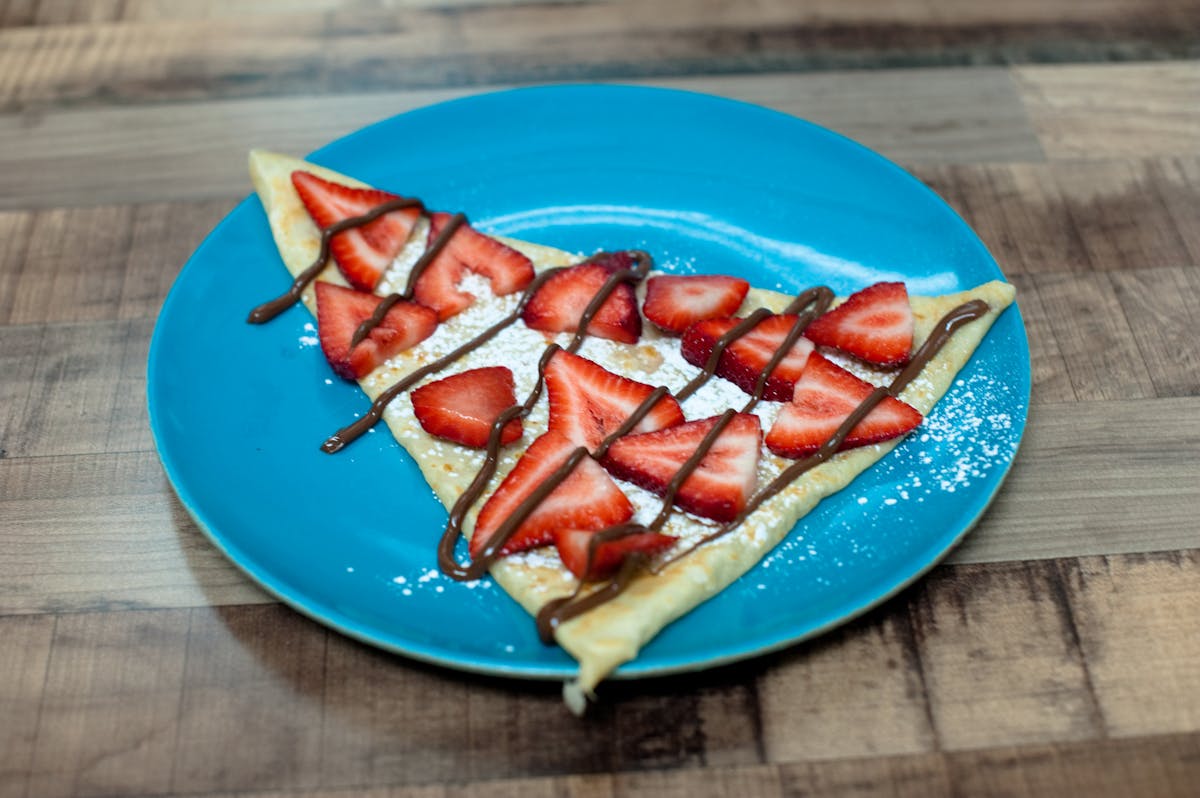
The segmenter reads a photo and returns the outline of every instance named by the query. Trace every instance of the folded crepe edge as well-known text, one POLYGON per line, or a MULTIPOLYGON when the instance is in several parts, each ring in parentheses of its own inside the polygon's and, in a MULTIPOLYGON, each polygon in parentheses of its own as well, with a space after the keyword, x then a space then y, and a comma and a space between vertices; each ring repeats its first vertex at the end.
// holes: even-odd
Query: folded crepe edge
MULTIPOLYGON (((597 685, 623 663, 635 658, 643 645, 678 618, 721 591, 756 565, 823 498, 840 490, 893 449, 902 439, 844 452, 806 474, 769 501, 737 530, 665 569, 661 574, 635 580, 620 597, 560 626, 555 640, 580 663, 578 675, 563 684, 564 701, 573 712, 582 712, 597 685)), ((290 156, 255 148, 248 156, 251 180, 265 210, 278 249, 288 271, 295 276, 309 266, 319 250, 320 234, 291 185, 291 172, 300 169, 348 186, 369 187, 366 183, 330 169, 290 156)), ((915 318, 915 340, 918 346, 944 312, 974 297, 989 302, 990 312, 958 331, 901 397, 926 415, 952 384, 1000 313, 1015 299, 1015 289, 1008 283, 993 281, 960 293, 935 297, 910 296, 915 318)), ((545 569, 528 569, 501 559, 492 569, 492 577, 532 615, 546 602, 569 589, 570 579, 557 579, 557 588, 547 589, 545 569)), ((530 256, 541 269, 577 261, 578 257, 551 247, 500 237, 530 256)), ((743 307, 766 306, 778 311, 793 297, 754 288, 743 307)), ((449 506, 456 497, 419 457, 413 456, 443 504, 449 506)), ((342 285, 347 284, 331 260, 317 278, 342 285)), ((372 399, 384 389, 366 378, 359 383, 372 399)), ((311 284, 302 294, 303 303, 315 316, 315 300, 311 284)), ((405 429, 388 416, 386 421, 403 446, 405 429)))
MULTIPOLYGON (((556 633, 557 642, 581 663, 578 676, 564 691, 569 706, 578 706, 618 666, 636 657, 641 647, 670 623, 722 591, 749 570, 786 537, 801 518, 817 506, 820 500, 845 488, 860 474, 873 466, 905 439, 899 439, 843 452, 805 474, 774 497, 729 535, 705 546, 653 576, 633 582, 624 593, 601 607, 562 625, 556 633), (651 585, 662 580, 669 582, 669 599, 663 601, 664 588, 651 585)), ((944 395, 1001 313, 1015 300, 1015 289, 1008 283, 993 281, 966 291, 937 297, 910 296, 916 319, 916 346, 926 338, 935 323, 949 310, 971 299, 984 299, 991 309, 985 315, 960 329, 900 397, 926 415, 944 395)))

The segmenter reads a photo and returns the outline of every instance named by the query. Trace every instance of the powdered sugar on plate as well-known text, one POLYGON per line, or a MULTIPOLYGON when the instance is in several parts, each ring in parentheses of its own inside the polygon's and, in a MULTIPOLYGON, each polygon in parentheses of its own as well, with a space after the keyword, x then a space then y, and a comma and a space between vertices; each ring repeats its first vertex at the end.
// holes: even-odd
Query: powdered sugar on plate
MULTIPOLYGON (((813 535, 803 530, 793 533, 764 560, 764 568, 782 559, 801 562, 821 556, 820 538, 840 537, 856 556, 870 557, 873 538, 889 512, 906 502, 922 502, 936 492, 951 493, 987 474, 995 462, 1010 461, 1018 439, 1006 414, 988 411, 987 392, 1005 389, 976 376, 958 382, 901 450, 873 466, 872 479, 891 479, 896 486, 879 500, 877 492, 848 499, 861 511, 839 519, 813 535)), ((647 321, 638 344, 628 345, 593 337, 584 338, 578 354, 618 374, 677 393, 701 371, 681 357, 679 338, 666 335, 647 321)), ((415 360, 422 364, 441 357, 505 318, 518 307, 520 296, 494 297, 487 279, 468 272, 459 287, 477 297, 475 305, 440 325, 431 337, 366 379, 368 387, 381 388, 395 382, 415 360)), ((513 371, 517 400, 522 401, 537 385, 537 362, 549 342, 568 345, 571 334, 551 335, 529 329, 517 320, 427 382, 471 369, 500 365, 513 371)), ((385 415, 402 442, 423 447, 456 476, 468 478, 483 464, 483 453, 429 438, 418 427, 408 401, 402 399, 389 406, 385 415)), ((708 418, 747 404, 749 396, 732 383, 715 376, 681 404, 687 420, 708 418)), ((544 392, 524 422, 523 443, 503 449, 489 493, 516 463, 522 451, 548 427, 548 400, 544 392)), ((675 510, 661 531, 680 537, 676 552, 719 528, 716 523, 675 510)), ((647 524, 661 512, 661 498, 627 482, 617 481, 635 509, 634 521, 647 524)), ((874 385, 887 384, 895 372, 877 368, 823 347, 823 355, 874 385)), ((792 461, 776 457, 763 448, 757 483, 762 487, 778 476, 792 461)), ((562 569, 555 551, 549 548, 519 555, 517 560, 531 567, 562 569)), ((765 434, 773 425, 783 403, 761 401, 755 408, 765 434)), ((387 278, 389 285, 403 285, 409 265, 402 257, 387 278)), ((762 524, 748 524, 736 534, 756 535, 762 524)), ((429 581, 410 582, 399 589, 412 591, 429 581)), ((923 377, 917 377, 914 388, 928 387, 923 377)), ((768 504, 758 512, 768 515, 772 512, 768 504)), ((761 295, 756 291, 748 305, 761 295)))

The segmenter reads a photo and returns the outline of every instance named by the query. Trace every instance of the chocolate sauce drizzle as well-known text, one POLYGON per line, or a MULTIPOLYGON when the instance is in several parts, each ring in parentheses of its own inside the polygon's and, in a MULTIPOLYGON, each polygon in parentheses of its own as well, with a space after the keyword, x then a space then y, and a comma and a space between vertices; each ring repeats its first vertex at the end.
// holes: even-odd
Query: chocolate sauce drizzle
POLYGON ((318 255, 312 264, 299 274, 285 293, 278 297, 254 308, 248 315, 247 322, 253 324, 265 323, 278 316, 299 300, 304 289, 320 274, 329 258, 332 238, 339 233, 367 224, 390 212, 412 207, 424 210, 423 203, 418 199, 398 197, 374 207, 364 214, 339 221, 322 230, 318 255))
MULTIPOLYGON (((583 596, 597 550, 604 544, 631 535, 660 531, 674 511, 674 497, 739 411, 729 409, 722 413, 691 456, 681 466, 665 490, 662 509, 648 525, 628 522, 598 531, 589 540, 584 576, 572 594, 548 602, 537 615, 538 632, 544 642, 553 643, 555 629, 562 623, 616 598, 642 573, 656 574, 700 548, 731 532, 761 506, 803 474, 831 458, 854 427, 888 396, 898 396, 960 327, 986 314, 990 307, 981 300, 971 300, 948 313, 906 366, 887 387, 876 388, 845 420, 817 452, 792 464, 752 497, 736 517, 677 554, 652 566, 648 556, 637 551, 628 556, 615 577, 583 596)), ((492 424, 483 465, 453 507, 438 547, 438 564, 449 577, 462 581, 478 579, 493 565, 505 543, 553 490, 566 480, 585 456, 602 460, 613 443, 636 427, 670 390, 657 386, 623 423, 599 444, 594 453, 581 445, 502 522, 472 561, 463 566, 454 556, 454 547, 462 532, 462 522, 496 472, 502 430, 511 420, 527 416, 542 394, 546 364, 562 347, 551 343, 539 358, 537 383, 524 402, 506 409, 492 424)), ((404 377, 377 397, 366 414, 325 441, 320 448, 329 454, 339 451, 378 422, 389 403, 425 377, 438 372, 515 323, 538 288, 566 267, 542 271, 526 288, 514 311, 459 347, 404 377)), ((420 200, 400 197, 376 206, 364 214, 339 221, 322 230, 318 257, 294 281, 283 295, 253 308, 246 321, 257 325, 273 319, 301 298, 302 292, 325 267, 334 235, 369 223, 387 213, 411 207, 425 208, 420 200)), ((768 379, 810 323, 828 308, 833 294, 823 285, 800 293, 782 313, 799 317, 758 377, 750 400, 739 412, 748 414, 761 401, 768 379)), ((418 279, 467 219, 460 213, 453 215, 411 269, 403 292, 387 294, 351 337, 351 348, 366 338, 397 302, 411 300, 418 279)), ((592 319, 619 284, 643 279, 653 263, 649 254, 634 249, 625 253, 638 265, 613 271, 587 306, 565 351, 577 352, 592 319)), ((719 338, 699 374, 674 396, 679 401, 685 400, 712 378, 726 349, 773 313, 760 307, 719 338)), ((611 256, 607 253, 598 253, 583 263, 611 256)))
MULTIPOLYGON (((898 395, 914 379, 960 327, 986 314, 990 308, 983 300, 973 300, 953 309, 940 320, 931 334, 906 366, 888 386, 876 388, 843 422, 830 438, 813 454, 792 464, 752 497, 736 517, 682 551, 652 567, 644 555, 630 556, 613 579, 587 595, 582 595, 584 580, 580 581, 573 594, 548 602, 539 612, 536 619, 539 635, 544 642, 553 643, 555 629, 562 623, 617 597, 644 571, 655 575, 702 547, 728 534, 742 523, 756 510, 806 472, 830 459, 838 451, 848 434, 885 398, 898 395)), ((657 531, 666 519, 674 493, 670 491, 664 499, 664 511, 649 525, 626 524, 600 531, 589 543, 588 564, 589 569, 596 548, 604 542, 640 532, 657 531)), ((708 448, 703 445, 684 463, 672 484, 683 481, 698 465, 708 448)), ((759 394, 766 380, 760 376, 755 392, 759 394)), ((720 419, 726 422, 733 417, 730 409, 720 419)), ((714 435, 704 441, 710 448, 715 439, 714 435)), ((786 351, 791 345, 786 343, 779 350, 786 351)), ((801 326, 802 318, 793 329, 801 326)))
MULTIPOLYGON (((636 534, 659 532, 674 512, 674 498, 680 488, 698 467, 724 430, 738 413, 729 408, 718 419, 691 455, 681 466, 666 488, 660 513, 648 524, 627 523, 600 530, 589 541, 585 573, 572 594, 548 602, 539 612, 536 619, 539 635, 544 642, 552 643, 554 630, 560 623, 619 595, 642 568, 624 565, 611 583, 585 596, 581 596, 597 549, 603 543, 636 534)), ((801 292, 784 310, 785 315, 799 314, 792 327, 757 379, 750 400, 740 412, 749 413, 762 398, 769 378, 810 323, 827 310, 834 294, 826 287, 820 286, 801 292)), ((761 307, 719 338, 699 375, 675 396, 686 398, 714 376, 722 353, 739 338, 747 334, 773 313, 761 307)), ((613 441, 630 430, 660 397, 652 394, 634 412, 635 420, 624 424, 598 447, 598 458, 603 456, 613 441)), ((644 565, 650 561, 643 554, 635 553, 629 557, 644 565)))
POLYGON ((380 324, 388 312, 397 302, 412 300, 418 279, 447 245, 454 233, 463 225, 467 223, 467 217, 461 213, 455 213, 445 224, 439 233, 412 267, 409 273, 404 291, 400 293, 391 293, 384 297, 372 314, 357 327, 351 338, 350 347, 354 347, 367 337, 374 328, 380 324))
MULTIPOLYGON (((463 566, 454 555, 454 547, 462 532, 462 523, 470 509, 479 499, 498 466, 499 442, 503 428, 512 419, 527 416, 539 399, 545 383, 544 370, 550 360, 562 347, 553 342, 544 351, 539 361, 537 381, 525 401, 506 410, 495 420, 490 431, 484 462, 471 483, 451 508, 446 526, 438 547, 438 561, 440 569, 454 580, 467 581, 480 578, 496 560, 504 545, 542 500, 569 476, 575 467, 588 453, 586 447, 579 447, 500 524, 469 564, 463 566)), ((644 251, 631 250, 624 253, 637 263, 635 267, 613 270, 581 314, 577 329, 564 351, 575 353, 582 343, 590 322, 619 284, 642 280, 653 264, 651 256, 644 251)), ((608 253, 600 253, 583 262, 589 262, 612 256, 608 253)))
POLYGON ((519 318, 525 306, 545 281, 566 267, 543 271, 527 286, 514 310, 491 326, 445 355, 412 372, 388 388, 375 399, 366 413, 353 423, 340 429, 320 446, 321 450, 330 454, 336 453, 364 434, 380 420, 388 404, 424 378, 440 371, 488 341, 519 318))

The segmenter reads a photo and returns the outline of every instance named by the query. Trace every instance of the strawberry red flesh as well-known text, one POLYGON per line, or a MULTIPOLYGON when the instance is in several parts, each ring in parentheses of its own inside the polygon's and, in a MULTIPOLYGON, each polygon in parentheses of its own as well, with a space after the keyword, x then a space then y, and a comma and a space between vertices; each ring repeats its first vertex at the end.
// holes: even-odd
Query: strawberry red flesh
MULTIPOLYGON (((554 489, 522 523, 501 549, 501 554, 510 554, 553 543, 555 530, 567 528, 593 531, 623 523, 633 516, 633 508, 628 499, 599 464, 589 457, 584 457, 565 480, 554 489)), ((470 545, 471 556, 477 556, 493 533, 537 487, 548 479, 578 446, 559 432, 549 431, 533 442, 480 511, 470 545)))
MULTIPOLYGON (((773 315, 767 317, 747 333, 736 340, 722 353, 716 369, 717 375, 734 383, 748 394, 752 394, 758 379, 795 324, 797 317, 793 315, 773 315)), ((788 401, 814 347, 812 343, 803 337, 799 337, 767 380, 763 396, 768 401, 788 401)), ((702 368, 713 351, 719 338, 743 320, 739 318, 724 318, 700 321, 687 328, 681 343, 681 353, 688 362, 702 368)))
POLYGON ((589 547, 596 532, 568 528, 555 531, 554 542, 563 563, 578 579, 585 581, 599 581, 613 576, 627 558, 635 552, 650 556, 671 547, 678 538, 655 532, 638 532, 600 543, 595 548, 590 569, 588 565, 589 547))
MULTIPOLYGON (((563 434, 574 443, 594 451, 604 438, 614 432, 653 391, 653 387, 610 372, 592 361, 561 349, 553 355, 546 366, 545 375, 549 404, 549 428, 563 434)), ((669 394, 662 397, 634 428, 633 432, 647 432, 683 423, 684 417, 678 402, 669 394)))
MULTIPOLYGON (((529 328, 550 333, 576 332, 585 309, 615 270, 625 268, 623 259, 612 257, 606 259, 578 264, 550 277, 530 299, 523 310, 522 319, 529 328)), ((637 343, 641 334, 642 324, 633 287, 625 282, 618 284, 593 317, 587 327, 587 334, 628 344, 637 343)))
MULTIPOLYGON (((841 424, 874 389, 873 385, 862 380, 819 354, 814 354, 797 384, 793 401, 782 409, 765 440, 768 449, 782 457, 799 458, 812 454, 831 438, 841 424)), ((905 434, 919 425, 923 419, 921 413, 906 403, 888 396, 852 429, 840 447, 839 451, 884 441, 905 434)))
POLYGON ((363 321, 371 317, 382 298, 373 294, 318 280, 315 285, 319 337, 323 352, 336 373, 347 379, 361 379, 392 356, 419 343, 432 334, 437 325, 436 313, 423 306, 409 302, 397 302, 367 337, 351 349, 350 342, 354 333, 363 321))
MULTIPOLYGON (((468 370, 425 385, 412 392, 411 399, 415 414, 423 429, 429 434, 475 448, 486 448, 492 426, 501 413, 516 404, 514 383, 511 369, 501 366, 468 370)), ((501 433, 500 443, 509 444, 522 436, 522 425, 520 419, 513 419, 506 424, 501 433)))
MULTIPOLYGON (((534 277, 532 262, 525 255, 495 239, 482 233, 464 222, 454 230, 446 244, 423 271, 414 288, 414 297, 418 302, 436 310, 440 319, 444 320, 461 312, 472 305, 477 298, 458 287, 467 270, 488 278, 493 293, 498 296, 507 295, 524 289, 534 277)), ((429 245, 435 241, 452 216, 445 213, 435 213, 430 215, 429 245)))
POLYGON ((742 279, 721 275, 662 275, 649 278, 643 310, 646 318, 665 331, 682 333, 693 323, 704 320, 731 316, 741 305, 749 289, 749 283, 742 279))
MULTIPOLYGON (((736 414, 722 431, 695 471, 682 484, 673 501, 680 508, 695 515, 723 522, 732 521, 741 511, 755 488, 762 436, 760 419, 754 414, 736 414)), ((658 495, 665 495, 670 482, 716 424, 719 417, 711 417, 653 432, 627 436, 619 439, 611 446, 604 460, 604 465, 614 476, 634 483, 658 495)))
POLYGON ((818 345, 833 347, 873 364, 889 367, 900 366, 907 363, 911 355, 913 336, 913 316, 905 285, 901 282, 881 282, 870 286, 848 297, 846 301, 814 321, 806 330, 805 336, 818 345))
MULTIPOLYGON (((407 241, 420 215, 419 206, 390 212, 366 224, 334 235, 330 242, 330 251, 338 268, 349 283, 359 290, 370 292, 374 290, 385 272, 407 241)), ((314 223, 323 230, 340 221, 365 214, 385 202, 398 199, 397 195, 373 189, 354 188, 324 180, 308 172, 298 170, 291 174, 292 183, 314 223)))

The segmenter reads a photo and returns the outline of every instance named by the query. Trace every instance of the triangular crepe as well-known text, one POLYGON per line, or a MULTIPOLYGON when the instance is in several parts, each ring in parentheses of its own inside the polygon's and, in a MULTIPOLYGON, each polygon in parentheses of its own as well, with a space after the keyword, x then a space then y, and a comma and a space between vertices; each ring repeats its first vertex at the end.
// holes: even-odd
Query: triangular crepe
MULTIPOLYGON (((580 663, 578 679, 565 688, 568 704, 578 711, 586 694, 619 665, 636 657, 640 648, 672 621, 721 591, 766 555, 823 498, 838 491, 887 454, 900 440, 846 451, 805 474, 765 504, 734 532, 701 548, 656 575, 640 578, 616 599, 559 626, 556 641, 580 663)), ((972 298, 985 300, 991 312, 960 329, 900 397, 926 415, 943 395, 1000 313, 1014 300, 1014 287, 997 280, 958 294, 910 298, 915 317, 915 346, 919 346, 943 314, 972 298)), ((319 233, 293 189, 289 175, 298 168, 346 185, 363 186, 359 181, 298 159, 255 150, 250 157, 250 172, 284 263, 294 276, 311 264, 319 251, 319 233)), ((482 461, 482 453, 432 438, 420 428, 406 397, 390 404, 384 420, 417 463, 440 500, 449 507, 466 487, 482 461)), ((589 338, 579 353, 612 370, 651 385, 665 384, 675 392, 697 371, 678 356, 678 339, 665 336, 648 324, 638 345, 625 345, 589 338)), ((517 296, 494 298, 485 289, 475 307, 442 323, 431 338, 396 357, 359 382, 372 399, 404 375, 453 348, 515 307, 517 296)), ((570 592, 575 583, 552 550, 502 559, 491 570, 496 581, 532 614, 549 600, 570 592)), ((518 397, 526 395, 536 376, 536 353, 547 343, 546 336, 517 324, 431 380, 474 367, 503 364, 515 370, 518 397)), ((729 383, 716 378, 682 405, 688 419, 701 418, 744 403, 746 395, 729 383)), ((547 415, 545 396, 527 420, 524 439, 504 453, 489 492, 512 467, 521 451, 545 429, 547 415)), ((376 292, 382 294, 401 288, 408 269, 424 248, 424 227, 419 227, 376 292)), ((501 239, 533 259, 536 271, 577 262, 581 257, 535 244, 501 239)), ((740 313, 762 306, 780 311, 793 297, 752 288, 740 313)), ((713 528, 679 512, 663 531, 693 538, 713 528)), ((760 485, 790 463, 764 451, 760 485)), ((636 505, 658 507, 659 499, 621 482, 636 505)), ((779 405, 761 404, 764 430, 769 428, 779 405)), ((345 285, 332 261, 319 278, 345 285)), ((857 367, 858 374, 881 385, 887 376, 857 367)), ((311 312, 314 308, 311 287, 302 296, 311 312)), ((474 511, 465 523, 468 534, 474 522, 474 511)))

